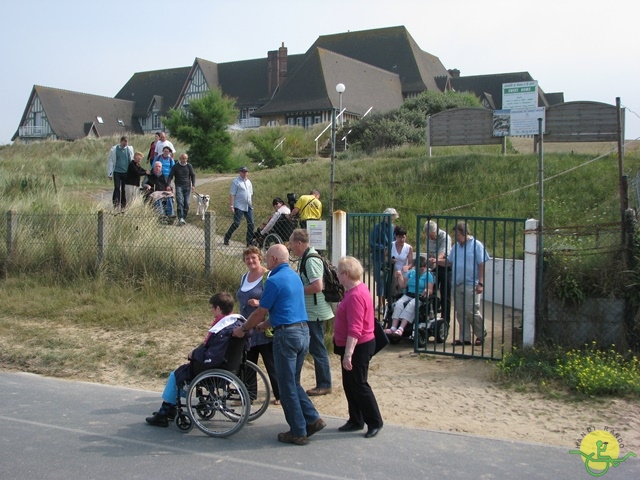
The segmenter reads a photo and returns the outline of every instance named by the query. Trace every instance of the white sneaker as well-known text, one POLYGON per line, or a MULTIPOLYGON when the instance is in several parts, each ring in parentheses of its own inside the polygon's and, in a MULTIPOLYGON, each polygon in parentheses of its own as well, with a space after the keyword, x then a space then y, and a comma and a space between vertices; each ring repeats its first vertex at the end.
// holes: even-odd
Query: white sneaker
POLYGON ((186 222, 184 218, 180 218, 179 221, 180 224, 186 224, 186 222))

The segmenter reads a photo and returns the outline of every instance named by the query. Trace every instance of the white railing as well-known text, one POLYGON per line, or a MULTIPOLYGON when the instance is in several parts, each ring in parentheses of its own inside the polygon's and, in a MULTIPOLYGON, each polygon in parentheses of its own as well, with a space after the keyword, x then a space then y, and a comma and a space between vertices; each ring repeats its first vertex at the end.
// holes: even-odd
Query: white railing
MULTIPOLYGON (((347 136, 351 133, 353 129, 350 129, 341 140, 344 142, 344 150, 347 150, 347 136)), ((365 117, 372 111, 373 107, 370 107, 365 113, 362 117, 363 118, 365 117)))
MULTIPOLYGON (((319 152, 318 145, 318 141, 321 136, 331 127, 332 122, 329 122, 328 124, 316 138, 315 139, 316 155, 317 157, 319 152)), ((336 124, 338 120, 342 115, 345 112, 346 108, 343 108, 341 112, 336 116, 336 124)))
POLYGON ((255 128, 260 127, 260 119, 258 118, 250 117, 252 118, 239 119, 239 124, 244 128, 255 128))
POLYGON ((42 137, 46 136, 45 130, 46 130, 44 126, 23 126, 19 128, 19 137, 42 137))

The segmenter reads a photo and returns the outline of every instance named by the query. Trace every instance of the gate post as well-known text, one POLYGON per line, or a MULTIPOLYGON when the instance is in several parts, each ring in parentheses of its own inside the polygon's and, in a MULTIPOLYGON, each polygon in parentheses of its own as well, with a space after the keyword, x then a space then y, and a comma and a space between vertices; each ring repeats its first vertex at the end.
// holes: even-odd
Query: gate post
POLYGON ((98 267, 101 267, 104 259, 104 255, 106 246, 106 239, 105 220, 104 211, 100 210, 98 213, 97 236, 97 263, 98 267))
POLYGON ((536 295, 538 255, 538 221, 534 219, 528 219, 525 223, 525 241, 524 264, 523 299, 523 346, 528 347, 533 347, 535 342, 536 306, 536 295))
POLYGON ((332 226, 332 232, 333 230, 331 249, 331 256, 330 260, 334 264, 347 254, 347 213, 341 210, 333 211, 332 226))

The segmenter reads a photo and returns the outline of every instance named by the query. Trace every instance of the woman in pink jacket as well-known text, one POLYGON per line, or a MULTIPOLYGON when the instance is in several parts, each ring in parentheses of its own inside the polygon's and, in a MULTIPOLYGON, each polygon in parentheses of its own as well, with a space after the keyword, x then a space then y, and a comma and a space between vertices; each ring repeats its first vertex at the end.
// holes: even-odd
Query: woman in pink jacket
POLYGON ((341 354, 342 379, 343 387, 348 404, 349 417, 346 423, 337 430, 347 432, 362 430, 365 424, 369 427, 364 438, 371 438, 377 435, 384 425, 376 399, 368 382, 368 373, 369 363, 375 348, 374 325, 374 310, 372 297, 366 285, 361 282, 363 267, 356 258, 348 256, 338 261, 337 270, 339 281, 345 288, 345 294, 337 309, 334 326, 334 337, 335 353, 341 354))

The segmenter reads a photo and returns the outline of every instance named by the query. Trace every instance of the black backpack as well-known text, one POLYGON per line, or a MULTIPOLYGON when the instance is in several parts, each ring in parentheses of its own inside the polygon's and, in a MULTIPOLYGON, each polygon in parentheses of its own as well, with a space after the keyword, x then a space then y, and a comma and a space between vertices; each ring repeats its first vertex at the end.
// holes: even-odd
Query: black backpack
MULTIPOLYGON (((336 269, 322 256, 316 253, 311 253, 304 256, 301 262, 299 269, 301 273, 303 270, 308 279, 306 268, 306 263, 308 258, 313 257, 321 259, 323 266, 323 293, 326 301, 334 303, 340 302, 344 296, 344 288, 339 282, 336 269)), ((317 298, 314 293, 314 301, 317 305, 317 298)))

